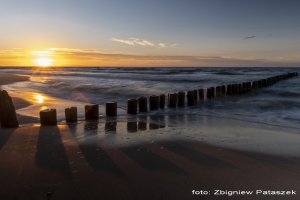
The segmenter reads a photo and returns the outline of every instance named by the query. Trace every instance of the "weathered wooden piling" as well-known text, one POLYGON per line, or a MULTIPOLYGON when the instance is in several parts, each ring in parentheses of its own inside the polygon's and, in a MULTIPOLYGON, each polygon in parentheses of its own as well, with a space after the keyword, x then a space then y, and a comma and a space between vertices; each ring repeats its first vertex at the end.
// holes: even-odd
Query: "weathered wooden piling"
POLYGON ((109 117, 117 116, 117 102, 107 102, 106 105, 106 116, 109 117))
POLYGON ((194 104, 197 104, 199 98, 198 95, 198 90, 193 90, 194 94, 194 104))
POLYGON ((246 82, 246 90, 247 92, 251 91, 252 85, 252 83, 250 82, 246 82))
POLYGON ((232 95, 232 85, 230 84, 229 83, 226 87, 226 95, 232 95))
POLYGON ((194 91, 188 91, 187 94, 187 105, 190 106, 194 106, 195 105, 194 98, 194 91))
POLYGON ((199 101, 203 101, 205 98, 205 90, 203 89, 199 89, 198 91, 199 95, 198 93, 199 97, 199 101))
POLYGON ((235 95, 239 94, 239 85, 237 84, 233 84, 232 87, 232 94, 235 95))
POLYGON ((216 89, 216 96, 222 96, 222 87, 221 86, 217 86, 216 89))
POLYGON ((77 122, 78 118, 77 120, 77 107, 69 107, 71 108, 66 108, 65 111, 65 118, 67 123, 73 123, 77 122))
POLYGON ((243 94, 244 92, 243 83, 239 83, 238 86, 238 94, 243 94))
POLYGON ((149 97, 149 106, 150 110, 158 110, 159 108, 159 96, 155 95, 153 95, 149 97))
POLYGON ((57 125, 57 114, 56 109, 48 109, 40 111, 39 116, 40 114, 40 122, 42 126, 53 126, 57 125))
POLYGON ((258 81, 253 81, 252 83, 252 87, 250 88, 254 89, 258 89, 258 81))
POLYGON ((171 93, 173 94, 169 94, 169 103, 168 107, 172 108, 176 108, 177 106, 178 98, 177 93, 171 93))
POLYGON ((179 91, 177 95, 178 97, 178 104, 177 102, 178 107, 184 107, 185 105, 185 92, 181 91, 180 92, 179 91))
POLYGON ((3 90, 2 92, 0 89, 0 118, 1 126, 5 128, 17 128, 19 125, 17 118, 15 108, 12 99, 9 95, 7 91, 3 90))
POLYGON ((136 99, 128 99, 127 104, 127 114, 137 114, 137 108, 138 100, 136 99))
POLYGON ((147 112, 148 110, 148 104, 147 106, 148 102, 148 101, 146 97, 140 97, 138 100, 139 108, 139 112, 147 112))
POLYGON ((91 105, 85 105, 85 119, 88 120, 95 120, 99 119, 99 106, 98 104, 95 104, 91 105))
POLYGON ((210 99, 214 97, 215 97, 215 87, 211 87, 207 89, 207 98, 210 99))
POLYGON ((165 107, 166 95, 165 94, 161 94, 159 97, 159 105, 160 109, 164 109, 165 107))
POLYGON ((222 85, 221 88, 221 93, 223 96, 226 95, 226 85, 222 85))

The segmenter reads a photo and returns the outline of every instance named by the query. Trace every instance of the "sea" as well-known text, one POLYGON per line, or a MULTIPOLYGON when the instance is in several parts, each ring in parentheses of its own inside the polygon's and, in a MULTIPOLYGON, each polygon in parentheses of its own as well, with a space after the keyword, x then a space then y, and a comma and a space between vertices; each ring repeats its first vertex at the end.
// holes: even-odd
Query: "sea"
MULTIPOLYGON (((114 101, 118 103, 119 114, 118 118, 121 120, 127 118, 126 112, 127 100, 144 96, 148 97, 152 95, 157 95, 210 87, 215 86, 256 80, 289 72, 296 72, 300 73, 300 68, 266 68, 262 67, 252 68, 241 67, 229 68, 226 67, 212 68, 169 67, 165 68, 130 68, 126 67, 116 68, 95 67, 41 68, 0 68, 1 73, 25 75, 30 77, 29 81, 22 82, 18 82, 3 86, 2 89, 8 90, 12 96, 23 98, 33 104, 16 111, 23 116, 38 117, 40 109, 55 108, 58 110, 58 117, 59 121, 64 121, 64 108, 75 106, 79 107, 79 118, 84 118, 84 112, 83 107, 87 104, 99 104, 101 107, 100 112, 104 116, 104 107, 106 102, 114 101)), ((290 79, 281 81, 269 87, 255 90, 243 95, 218 97, 212 100, 204 101, 195 106, 173 109, 166 109, 147 113, 150 115, 164 115, 209 116, 230 119, 234 119, 251 122, 258 124, 263 124, 300 130, 300 77, 296 77, 290 79)))

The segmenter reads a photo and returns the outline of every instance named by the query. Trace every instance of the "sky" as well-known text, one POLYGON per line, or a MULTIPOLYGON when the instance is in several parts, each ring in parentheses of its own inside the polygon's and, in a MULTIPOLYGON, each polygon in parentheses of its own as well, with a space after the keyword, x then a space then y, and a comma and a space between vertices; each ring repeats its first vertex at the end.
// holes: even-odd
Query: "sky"
POLYGON ((300 66, 300 1, 295 0, 165 0, 27 0, 0 0, 0 26, 0 66, 110 66, 139 66, 143 67, 178 66, 220 67, 225 66, 241 67, 300 66))

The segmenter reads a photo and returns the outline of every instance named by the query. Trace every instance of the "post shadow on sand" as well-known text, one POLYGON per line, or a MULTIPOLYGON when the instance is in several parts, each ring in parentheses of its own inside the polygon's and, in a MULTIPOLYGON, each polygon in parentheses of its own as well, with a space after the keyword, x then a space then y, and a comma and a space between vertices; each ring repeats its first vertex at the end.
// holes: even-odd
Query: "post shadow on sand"
POLYGON ((5 145, 12 134, 16 129, 4 129, 0 128, 0 150, 2 149, 4 145, 5 145))
POLYGON ((86 121, 84 125, 83 133, 84 137, 80 137, 80 142, 79 140, 76 136, 76 132, 80 131, 82 130, 78 130, 78 127, 74 128, 73 126, 73 131, 71 131, 72 136, 77 140, 80 149, 83 155, 86 159, 86 160, 93 169, 107 171, 117 176, 123 176, 123 173, 114 162, 105 152, 98 144, 97 138, 92 138, 92 139, 89 137, 97 136, 98 132, 98 121, 86 121))
POLYGON ((159 142, 157 143, 170 151, 171 151, 194 162, 198 163, 202 165, 208 166, 214 168, 218 168, 218 167, 222 168, 227 167, 233 167, 233 165, 220 159, 218 159, 212 156, 208 155, 204 153, 199 152, 192 149, 179 144, 179 143, 171 141, 168 142, 159 142))
POLYGON ((37 147, 36 158, 36 162, 37 166, 48 170, 55 171, 56 171, 68 177, 71 176, 69 163, 68 160, 64 146, 61 140, 61 135, 60 131, 57 126, 49 126, 45 127, 41 126, 39 130, 38 142, 37 147))
POLYGON ((175 165, 170 162, 171 161, 166 160, 158 155, 154 153, 146 147, 136 145, 134 146, 123 147, 119 149, 126 154, 126 155, 137 163, 144 168, 148 170, 155 171, 166 171, 178 173, 183 173, 183 170, 182 170, 175 165))

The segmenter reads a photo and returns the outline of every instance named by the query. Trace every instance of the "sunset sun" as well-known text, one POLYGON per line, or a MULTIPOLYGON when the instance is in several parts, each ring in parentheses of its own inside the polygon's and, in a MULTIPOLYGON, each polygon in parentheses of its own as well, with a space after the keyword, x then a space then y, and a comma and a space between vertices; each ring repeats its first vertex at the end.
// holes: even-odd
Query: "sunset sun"
POLYGON ((48 58, 38 58, 34 60, 35 65, 39 67, 48 67, 53 65, 53 60, 48 58))

